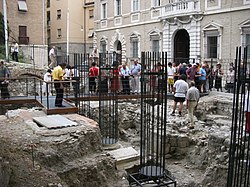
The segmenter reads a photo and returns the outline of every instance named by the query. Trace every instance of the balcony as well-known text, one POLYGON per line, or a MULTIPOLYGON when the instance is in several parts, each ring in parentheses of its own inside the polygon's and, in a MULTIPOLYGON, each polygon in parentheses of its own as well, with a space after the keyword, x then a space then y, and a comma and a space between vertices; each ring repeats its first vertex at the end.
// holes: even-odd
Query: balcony
POLYGON ((200 4, 198 0, 189 0, 177 1, 177 0, 173 3, 167 4, 167 5, 160 8, 162 9, 161 12, 162 12, 161 16, 164 17, 169 17, 177 15, 187 15, 199 12, 200 10, 200 4))
POLYGON ((25 36, 19 36, 18 39, 18 43, 21 44, 28 45, 29 43, 29 37, 25 36))

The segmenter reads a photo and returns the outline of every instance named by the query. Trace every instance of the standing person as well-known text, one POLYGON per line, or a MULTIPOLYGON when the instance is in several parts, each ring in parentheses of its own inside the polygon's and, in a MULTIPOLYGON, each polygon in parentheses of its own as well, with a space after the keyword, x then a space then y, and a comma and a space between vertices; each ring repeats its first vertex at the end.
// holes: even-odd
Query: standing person
POLYGON ((185 74, 187 76, 186 72, 188 68, 187 69, 187 64, 186 63, 182 63, 179 69, 179 75, 185 74))
POLYGON ((195 80, 195 85, 200 92, 201 92, 202 81, 200 79, 201 75, 202 77, 201 72, 201 68, 199 63, 196 63, 197 67, 196 65, 196 71, 195 78, 194 82, 195 80))
POLYGON ((153 74, 151 75, 150 75, 149 79, 150 93, 152 94, 156 91, 157 91, 158 84, 157 83, 158 80, 156 72, 157 72, 161 69, 161 65, 162 64, 158 63, 154 65, 156 67, 154 67, 150 70, 149 71, 153 74))
POLYGON ((202 64, 202 67, 200 69, 200 75, 202 76, 199 77, 201 84, 202 93, 206 93, 207 92, 206 87, 206 73, 205 64, 202 64))
MULTIPOLYGON (((74 93, 74 97, 77 98, 80 93, 80 77, 78 69, 74 66, 72 68, 72 81, 73 79, 72 85, 74 93)), ((77 105, 77 102, 76 103, 77 105)))
POLYGON ((133 94, 138 92, 139 94, 140 92, 140 78, 141 70, 141 66, 138 62, 138 59, 134 59, 134 66, 133 64, 130 71, 131 75, 131 90, 133 94))
POLYGON ((113 64, 111 70, 110 75, 111 73, 110 83, 111 81, 110 89, 112 93, 118 93, 119 91, 120 84, 119 79, 119 71, 117 66, 113 64))
POLYGON ((43 79, 44 81, 42 87, 42 92, 43 96, 51 95, 51 87, 50 83, 47 83, 52 81, 52 73, 51 69, 48 69, 46 73, 44 75, 44 79, 43 79))
POLYGON ((221 64, 219 63, 217 63, 215 73, 215 87, 217 90, 217 91, 221 90, 222 92, 222 78, 223 74, 224 74, 222 69, 221 68, 221 64))
POLYGON ((210 73, 208 79, 209 77, 209 90, 211 91, 214 86, 214 81, 215 73, 213 65, 211 65, 210 68, 210 73))
POLYGON ((97 88, 98 84, 97 86, 97 81, 99 74, 99 68, 98 68, 96 63, 94 62, 92 62, 91 67, 89 70, 89 88, 90 94, 96 94, 97 88))
POLYGON ((167 74, 168 80, 167 78, 168 86, 168 90, 171 94, 173 90, 174 80, 174 68, 172 67, 172 63, 170 62, 169 61, 167 70, 167 74))
POLYGON ((126 64, 126 62, 124 62, 123 61, 122 66, 120 70, 120 73, 122 85, 122 93, 124 94, 128 94, 129 96, 130 92, 130 87, 129 83, 130 71, 126 64))
POLYGON ((100 83, 99 92, 102 94, 108 94, 109 90, 109 69, 110 69, 108 64, 105 64, 103 68, 100 69, 100 83))
POLYGON ((186 96, 187 104, 188 115, 190 123, 189 128, 194 128, 194 114, 193 116, 194 111, 197 107, 200 96, 199 90, 195 87, 195 82, 193 81, 190 82, 190 87, 187 92, 186 96))
POLYGON ((66 65, 64 62, 63 64, 59 64, 57 67, 56 66, 52 72, 52 76, 54 81, 54 85, 56 92, 55 106, 58 107, 64 107, 66 106, 62 105, 63 99, 63 94, 64 90, 63 85, 64 70, 66 66, 66 65))
POLYGON ((175 112, 178 101, 180 103, 179 110, 179 116, 181 116, 182 115, 183 103, 184 102, 186 97, 186 93, 189 87, 187 82, 186 81, 186 74, 185 76, 184 74, 179 77, 179 80, 176 81, 173 87, 174 89, 174 101, 173 110, 171 114, 173 116, 175 116, 175 112))
POLYGON ((211 74, 211 70, 208 63, 206 62, 204 62, 204 66, 206 73, 206 79, 205 86, 205 90, 207 91, 211 90, 209 88, 209 81, 211 74))
POLYGON ((249 82, 247 87, 248 87, 247 89, 249 90, 246 92, 245 99, 245 104, 244 108, 246 119, 246 132, 249 133, 250 133, 250 85, 249 82))
POLYGON ((179 78, 179 67, 175 64, 177 63, 173 63, 172 66, 173 66, 174 76, 174 82, 176 82, 179 78))
POLYGON ((4 99, 9 98, 10 96, 8 89, 8 82, 9 72, 7 68, 4 64, 4 61, 1 61, 0 64, 0 82, 1 98, 4 99))
POLYGON ((234 91, 234 76, 235 72, 233 67, 231 66, 227 72, 226 79, 226 84, 225 88, 226 88, 228 93, 233 93, 234 91))
POLYGON ((197 65, 195 62, 192 66, 191 63, 189 67, 186 71, 187 77, 187 82, 190 83, 190 82, 195 80, 195 77, 197 65))
POLYGON ((49 56, 50 60, 49 68, 54 68, 54 67, 56 64, 56 55, 55 46, 53 46, 49 52, 49 56))
POLYGON ((18 61, 18 60, 19 46, 17 42, 16 44, 15 42, 14 49, 13 55, 14 53, 13 57, 14 55, 14 59, 17 63, 18 61))
POLYGON ((72 67, 70 65, 66 65, 66 68, 64 70, 65 74, 64 72, 64 76, 63 80, 65 81, 64 85, 66 96, 70 95, 70 89, 71 83, 69 81, 71 80, 73 72, 72 74, 72 67))

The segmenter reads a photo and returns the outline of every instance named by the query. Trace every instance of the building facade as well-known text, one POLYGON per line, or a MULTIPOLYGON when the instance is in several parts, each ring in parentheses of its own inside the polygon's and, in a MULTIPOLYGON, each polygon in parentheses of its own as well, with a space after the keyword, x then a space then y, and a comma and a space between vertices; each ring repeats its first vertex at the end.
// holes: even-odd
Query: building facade
POLYGON ((67 62, 72 63, 72 53, 90 53, 93 48, 93 39, 94 17, 94 0, 74 0, 74 4, 69 0, 47 0, 47 11, 46 15, 47 19, 47 40, 49 47, 56 46, 57 52, 57 62, 67 62), (70 59, 66 59, 69 57, 70 59))
POLYGON ((147 51, 158 52, 162 51, 167 52, 169 60, 180 62, 187 61, 209 61, 212 59, 215 61, 222 61, 222 59, 231 59, 235 58, 235 50, 236 46, 240 46, 244 47, 250 44, 250 0, 156 0, 101 0, 96 2, 94 43, 99 49, 101 53, 107 51, 111 52, 115 51, 121 54, 122 58, 129 61, 134 58, 140 58, 140 51, 147 51))
MULTIPOLYGON (((8 25, 9 39, 10 44, 17 42, 21 45, 26 45, 30 44, 35 45, 41 45, 45 44, 45 25, 43 24, 44 14, 44 1, 38 0, 12 0, 10 1, 6 0, 6 9, 8 25)), ((3 2, 1 2, 0 5, 0 9, 2 14, 4 14, 3 6, 3 2)))
MULTIPOLYGON (((8 29, 8 42, 9 52, 8 57, 11 57, 11 54, 14 44, 17 43, 19 44, 19 54, 24 62, 32 63, 36 65, 42 66, 46 65, 48 60, 47 56, 46 33, 46 25, 44 21, 45 19, 45 0, 7 0, 0 3, 0 9, 2 14, 6 13, 8 29), (6 2, 6 6, 4 6, 4 2, 6 2)), ((11 58, 7 59, 11 61, 11 58)))

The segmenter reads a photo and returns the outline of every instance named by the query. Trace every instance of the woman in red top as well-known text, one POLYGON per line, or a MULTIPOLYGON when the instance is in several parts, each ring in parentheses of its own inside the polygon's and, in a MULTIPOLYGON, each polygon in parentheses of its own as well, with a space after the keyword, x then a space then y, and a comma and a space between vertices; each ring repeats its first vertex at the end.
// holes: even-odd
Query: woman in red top
POLYGON ((90 94, 95 94, 97 90, 97 87, 96 80, 98 77, 99 73, 99 69, 94 61, 91 65, 91 68, 89 70, 89 88, 90 94))
POLYGON ((120 79, 119 75, 120 69, 119 65, 117 68, 117 65, 113 65, 112 69, 112 73, 113 75, 111 79, 111 86, 110 88, 112 93, 118 93, 120 90, 120 82, 119 77, 120 79))

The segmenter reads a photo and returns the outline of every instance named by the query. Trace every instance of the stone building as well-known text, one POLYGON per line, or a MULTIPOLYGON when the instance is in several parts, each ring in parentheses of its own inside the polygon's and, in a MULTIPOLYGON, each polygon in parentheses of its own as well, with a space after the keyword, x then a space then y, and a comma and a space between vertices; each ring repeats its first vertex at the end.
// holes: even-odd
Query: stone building
POLYGON ((73 57, 69 54, 78 53, 90 53, 93 48, 93 39, 94 17, 94 0, 74 0, 74 3, 68 0, 58 0, 60 1, 47 0, 47 39, 49 47, 56 46, 57 50, 57 62, 65 62, 68 55, 70 57, 69 62, 71 62, 73 57))
POLYGON ((151 51, 156 52, 163 51, 167 52, 168 56, 171 60, 179 62, 186 61, 192 62, 193 60, 198 61, 222 61, 225 59, 231 59, 235 58, 235 50, 236 46, 245 46, 250 45, 250 0, 157 0, 103 0, 95 2, 95 27, 94 42, 102 52, 108 51, 111 52, 115 51, 121 54, 121 57, 129 61, 134 58, 140 57, 140 51, 151 51))
POLYGON ((0 6, 0 11, 4 16, 4 12, 6 12, 8 28, 8 43, 9 51, 7 60, 12 60, 11 55, 13 51, 13 47, 15 43, 19 43, 19 55, 23 58, 18 60, 29 63, 31 63, 39 67, 43 67, 47 65, 48 58, 47 55, 48 53, 46 39, 45 10, 45 0, 4 0, 6 1, 1 1, 0 6), (4 2, 6 2, 6 7, 4 10, 4 6, 4 2))
MULTIPOLYGON (((45 25, 43 24, 44 14, 44 1, 38 0, 14 0, 8 1, 6 0, 6 6, 7 18, 9 30, 9 40, 10 44, 17 42, 21 45, 26 45, 30 44, 39 45, 45 44, 45 25)), ((3 6, 3 2, 1 2, 0 5, 0 10, 3 15, 4 13, 3 6)))

